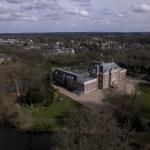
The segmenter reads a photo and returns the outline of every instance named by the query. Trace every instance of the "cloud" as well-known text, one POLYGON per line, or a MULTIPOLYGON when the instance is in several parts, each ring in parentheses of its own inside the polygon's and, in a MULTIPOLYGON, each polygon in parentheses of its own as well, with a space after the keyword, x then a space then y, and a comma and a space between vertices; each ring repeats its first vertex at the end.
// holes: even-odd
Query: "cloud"
POLYGON ((139 13, 143 12, 144 13, 149 11, 150 9, 150 5, 143 3, 140 5, 134 5, 133 7, 133 11, 139 13))
POLYGON ((0 23, 3 21, 10 21, 10 17, 11 19, 10 14, 2 14, 4 15, 0 14, 0 23))
POLYGON ((3 13, 7 13, 9 10, 10 9, 6 6, 2 4, 0 4, 0 13, 2 14, 3 13))
POLYGON ((37 21, 38 19, 39 18, 33 15, 30 15, 25 12, 23 12, 15 11, 4 6, 0 4, 0 21, 2 22, 7 21, 5 22, 10 21, 8 22, 13 21, 13 22, 18 21, 37 21))
POLYGON ((22 8, 26 10, 35 10, 44 9, 48 7, 49 6, 45 3, 40 3, 42 2, 38 3, 40 2, 35 2, 33 3, 32 3, 28 5, 23 6, 22 8))
POLYGON ((86 17, 90 16, 89 15, 88 11, 84 10, 75 9, 73 10, 68 12, 68 14, 76 16, 86 17))
POLYGON ((91 6, 91 0, 69 0, 72 2, 76 3, 79 7, 88 8, 91 6))
POLYGON ((87 11, 83 10, 79 10, 77 9, 73 10, 69 10, 62 8, 63 9, 59 9, 59 11, 52 11, 47 14, 44 16, 46 20, 48 19, 52 21, 56 21, 58 20, 65 21, 65 22, 69 21, 69 22, 73 20, 75 21, 76 20, 84 20, 85 17, 86 19, 89 15, 89 13, 87 11))
POLYGON ((125 15, 121 13, 117 13, 115 16, 119 18, 124 18, 125 16, 125 15))
POLYGON ((17 21, 31 21, 29 20, 35 21, 39 19, 44 20, 54 21, 58 20, 61 21, 78 20, 79 22, 80 18, 86 18, 89 16, 89 12, 85 9, 87 8, 82 8, 82 4, 83 6, 84 7, 89 6, 89 2, 91 2, 91 0, 68 0, 65 2, 70 1, 71 7, 67 7, 65 4, 59 2, 61 1, 57 0, 1 0, 10 8, 5 7, 2 5, 0 5, 0 19, 4 21, 5 20, 9 20, 14 22, 17 21), (75 2, 78 5, 74 5, 75 2), (2 13, 3 11, 3 17, 2 15, 1 11, 2 13), (75 8, 76 6, 76 10, 75 8))
POLYGON ((6 0, 6 2, 14 4, 24 3, 26 1, 22 0, 6 0))
POLYGON ((57 21, 58 19, 58 21, 62 20, 66 20, 66 17, 63 13, 62 11, 62 13, 52 12, 51 13, 44 15, 44 19, 46 20, 57 21))
POLYGON ((12 13, 11 9, 10 9, 6 6, 2 4, 0 4, 0 21, 9 21, 11 18, 11 13, 12 13))
POLYGON ((13 20, 22 21, 37 21, 38 19, 38 17, 29 15, 25 14, 27 13, 19 12, 16 12, 12 13, 11 17, 13 20))
POLYGON ((114 11, 112 9, 104 8, 100 10, 100 14, 105 15, 113 15, 114 13, 114 11))
POLYGON ((122 28, 123 25, 127 27, 134 26, 140 26, 141 28, 147 24, 148 27, 149 23, 149 13, 145 14, 146 12, 150 12, 150 3, 147 2, 150 0, 140 0, 144 2, 139 4, 139 0, 128 0, 124 1, 114 0, 107 0, 103 1, 97 0, 0 0, 0 32, 3 32, 2 28, 7 30, 11 29, 6 25, 11 24, 17 24, 16 30, 20 30, 24 28, 24 30, 28 30, 27 26, 30 25, 33 30, 37 29, 44 30, 57 29, 59 28, 68 30, 68 26, 74 26, 74 28, 81 29, 88 28, 93 30, 98 29, 102 27, 109 29, 108 27, 115 27, 122 28), (141 12, 141 15, 136 14, 141 12))
POLYGON ((78 5, 78 6, 87 8, 91 6, 91 4, 89 3, 81 3, 79 4, 78 5))
POLYGON ((91 0, 69 0, 75 2, 87 3, 91 2, 91 0))
POLYGON ((79 12, 78 10, 79 15, 83 16, 84 17, 89 16, 89 13, 88 12, 84 10, 80 10, 79 12))

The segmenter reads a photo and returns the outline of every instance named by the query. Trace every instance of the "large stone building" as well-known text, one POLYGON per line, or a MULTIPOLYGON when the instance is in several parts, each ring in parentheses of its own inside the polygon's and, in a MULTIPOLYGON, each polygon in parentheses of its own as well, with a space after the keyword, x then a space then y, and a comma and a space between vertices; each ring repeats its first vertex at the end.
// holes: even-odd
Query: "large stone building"
POLYGON ((109 87, 119 87, 122 82, 124 82, 125 78, 126 78, 126 74, 127 70, 120 67, 115 63, 114 62, 110 63, 107 63, 94 61, 91 64, 91 65, 89 69, 90 77, 97 78, 98 80, 98 88, 101 89, 105 89, 109 87))
POLYGON ((78 91, 85 94, 98 89, 106 89, 110 87, 118 87, 124 82, 126 75, 127 70, 119 67, 117 64, 113 63, 107 63, 94 61, 91 64, 90 68, 89 66, 89 76, 87 77, 82 76, 74 73, 73 72, 69 72, 58 68, 54 69, 53 74, 53 80, 57 83, 65 87, 69 90, 74 91, 78 91))
POLYGON ((70 72, 62 70, 63 69, 56 68, 53 72, 53 80, 57 83, 65 87, 69 90, 74 91, 79 91, 83 93, 87 93, 95 90, 98 89, 98 82, 96 78, 87 77, 83 77, 77 74, 70 72))

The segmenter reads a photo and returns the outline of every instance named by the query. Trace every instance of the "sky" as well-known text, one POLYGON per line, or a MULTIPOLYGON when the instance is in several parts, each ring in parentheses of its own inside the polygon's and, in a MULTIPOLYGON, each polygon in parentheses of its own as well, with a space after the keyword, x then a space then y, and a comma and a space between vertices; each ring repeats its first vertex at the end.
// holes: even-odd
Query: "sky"
POLYGON ((0 33, 11 33, 32 32, 150 32, 150 0, 0 0, 0 33))

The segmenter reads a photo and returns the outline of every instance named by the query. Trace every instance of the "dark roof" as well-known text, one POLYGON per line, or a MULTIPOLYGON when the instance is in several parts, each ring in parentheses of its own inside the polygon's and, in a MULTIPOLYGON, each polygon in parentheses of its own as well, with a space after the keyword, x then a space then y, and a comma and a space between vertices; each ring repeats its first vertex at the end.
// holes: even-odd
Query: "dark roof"
POLYGON ((79 76, 79 75, 72 72, 71 72, 58 68, 57 67, 54 71, 54 72, 58 72, 59 74, 63 74, 71 76, 75 78, 78 78, 79 76))
POLYGON ((53 71, 56 72, 61 75, 65 75, 67 79, 67 76, 73 77, 74 80, 75 78, 78 82, 82 83, 95 79, 95 78, 88 77, 82 76, 78 74, 76 74, 72 72, 67 71, 59 68, 57 68, 53 71))
POLYGON ((89 69, 95 71, 97 73, 101 73, 99 72, 103 73, 107 71, 109 72, 113 69, 116 69, 120 67, 115 63, 114 62, 108 63, 94 61, 93 60, 91 68, 89 69))

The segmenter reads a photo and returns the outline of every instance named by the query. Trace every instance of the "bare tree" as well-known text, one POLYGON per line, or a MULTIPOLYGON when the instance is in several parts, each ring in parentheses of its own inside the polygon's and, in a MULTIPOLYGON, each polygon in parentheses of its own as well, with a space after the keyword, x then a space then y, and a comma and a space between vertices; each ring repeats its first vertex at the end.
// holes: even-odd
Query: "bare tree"
POLYGON ((6 81, 5 74, 0 68, 0 75, 1 73, 0 80, 0 112, 3 112, 4 109, 3 109, 5 101, 6 95, 6 89, 5 88, 7 84, 6 81))
POLYGON ((109 150, 113 150, 117 149, 121 150, 125 150, 124 148, 126 145, 127 148, 128 146, 128 142, 126 142, 127 138, 124 137, 124 146, 123 148, 122 145, 121 136, 123 136, 123 132, 121 132, 121 129, 113 116, 113 112, 111 108, 111 107, 106 106, 102 106, 101 111, 96 111, 90 110, 86 108, 81 108, 74 110, 70 117, 68 124, 69 124, 69 129, 66 130, 67 134, 64 139, 65 145, 67 145, 67 149, 70 150, 70 149, 75 150, 77 149, 82 150, 109 150))

